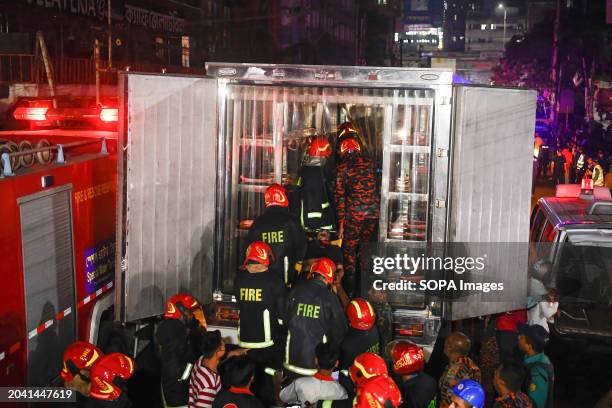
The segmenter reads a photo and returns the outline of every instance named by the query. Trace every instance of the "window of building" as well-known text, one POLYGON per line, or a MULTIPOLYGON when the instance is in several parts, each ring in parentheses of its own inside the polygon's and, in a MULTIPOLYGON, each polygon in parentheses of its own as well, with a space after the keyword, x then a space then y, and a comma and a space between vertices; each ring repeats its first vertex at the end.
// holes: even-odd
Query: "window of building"
POLYGON ((495 24, 491 24, 491 30, 495 30, 496 29, 496 25, 495 24))
POLYGON ((181 38, 182 52, 182 66, 185 67, 190 67, 190 40, 189 36, 182 36, 181 38))
POLYGON ((487 28, 487 24, 481 24, 481 25, 480 29, 482 30, 486 30, 487 28))
POLYGON ((454 17, 454 21, 457 21, 457 16, 455 13, 454 17))
POLYGON ((453 36, 452 39, 453 42, 456 42, 457 40, 456 36, 453 36))
POLYGON ((161 61, 165 63, 166 61, 166 50, 165 41, 163 37, 156 37, 155 40, 155 54, 157 58, 161 61))

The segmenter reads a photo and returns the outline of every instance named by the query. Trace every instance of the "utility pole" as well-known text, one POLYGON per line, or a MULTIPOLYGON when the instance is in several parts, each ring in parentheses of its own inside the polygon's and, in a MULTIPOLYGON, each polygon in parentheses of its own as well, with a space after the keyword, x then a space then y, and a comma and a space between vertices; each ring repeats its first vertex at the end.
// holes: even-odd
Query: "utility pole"
POLYGON ((553 84, 553 99, 554 97, 551 122, 556 125, 558 114, 559 103, 558 78, 558 74, 557 70, 558 60, 559 35, 560 29, 560 22, 561 0, 556 0, 556 11, 553 32, 553 40, 551 62, 551 67, 550 78, 553 84))
POLYGON ((108 33, 108 69, 112 68, 112 0, 107 0, 107 5, 108 7, 107 11, 108 33))

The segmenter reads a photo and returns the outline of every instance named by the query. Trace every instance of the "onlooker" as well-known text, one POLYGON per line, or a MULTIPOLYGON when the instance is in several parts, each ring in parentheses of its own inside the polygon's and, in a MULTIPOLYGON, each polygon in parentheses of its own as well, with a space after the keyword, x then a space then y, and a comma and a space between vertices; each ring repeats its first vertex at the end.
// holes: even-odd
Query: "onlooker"
POLYGON ((255 397, 250 388, 254 381, 255 367, 255 363, 248 357, 242 356, 230 359, 225 364, 229 379, 229 389, 225 389, 218 394, 214 399, 213 408, 222 408, 228 406, 239 408, 264 408, 262 402, 255 397))
POLYGON ((562 149, 562 153, 565 159, 564 170, 565 175, 565 179, 564 183, 566 184, 569 183, 569 177, 568 179, 570 166, 571 165, 573 158, 573 154, 567 146, 562 149))
POLYGON ((499 395, 493 406, 495 408, 533 408, 533 405, 529 397, 520 390, 523 383, 524 377, 523 368, 517 364, 513 363, 505 363, 498 367, 494 375, 493 382, 496 390, 499 395))
POLYGON ((552 162, 553 169, 552 170, 552 185, 554 189, 558 184, 565 184, 565 172, 566 160, 561 150, 557 150, 552 162))
POLYGON ((452 403, 450 404, 450 408, 483 408, 485 401, 485 394, 483 389, 478 382, 471 380, 461 380, 452 390, 452 403))
POLYGON ((593 186, 605 186, 605 179, 604 172, 600 164, 591 157, 587 158, 588 168, 586 172, 585 177, 589 178, 593 180, 593 186))
POLYGON ((225 353, 225 345, 219 331, 215 330, 206 333, 203 337, 201 347, 202 355, 197 361, 192 370, 189 387, 189 408, 211 408, 214 400, 221 387, 220 377, 218 373, 218 367, 221 360, 225 353))
POLYGON ((515 311, 503 313, 497 316, 496 321, 496 338, 499 349, 501 362, 520 362, 520 351, 518 348, 518 338, 517 323, 525 323, 527 320, 527 314, 525 309, 521 309, 515 311))
MULTIPOLYGON (((452 404, 453 388, 459 384, 461 380, 465 380, 470 379, 479 382, 481 381, 481 372, 477 365, 468 357, 471 347, 471 341, 465 334, 458 332, 452 332, 446 340, 444 346, 444 354, 449 358, 449 363, 445 368, 443 373, 439 380, 440 400, 440 408, 447 408, 452 404)), ((483 392, 483 404, 484 402, 484 390, 483 392)))
POLYGON ((338 351, 331 343, 321 343, 315 348, 317 369, 315 376, 302 377, 295 380, 279 392, 280 384, 283 378, 279 375, 275 375, 275 388, 278 401, 281 405, 292 404, 300 404, 303 408, 310 404, 315 404, 320 400, 339 400, 347 398, 347 392, 332 376, 332 372, 338 365, 338 351))
POLYGON ((519 338, 519 346, 526 354, 523 363, 528 372, 526 384, 526 389, 527 393, 534 403, 535 408, 549 408, 553 406, 554 367, 549 359, 543 352, 544 348, 549 336, 545 329, 541 326, 537 325, 518 324, 519 338))
POLYGON ((549 322, 552 322, 553 317, 557 314, 559 305, 557 298, 557 293, 555 289, 549 288, 546 297, 530 306, 527 311, 528 315, 528 325, 540 325, 548 332, 550 332, 549 326, 549 322))

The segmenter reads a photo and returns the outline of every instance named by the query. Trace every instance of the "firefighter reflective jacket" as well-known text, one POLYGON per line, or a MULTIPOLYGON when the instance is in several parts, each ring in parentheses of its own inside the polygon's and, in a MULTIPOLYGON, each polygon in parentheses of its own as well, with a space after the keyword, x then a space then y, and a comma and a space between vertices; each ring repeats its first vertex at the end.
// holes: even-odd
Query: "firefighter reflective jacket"
POLYGON ((371 352, 376 354, 380 354, 380 347, 378 330, 375 325, 369 330, 358 330, 351 327, 348 332, 341 345, 340 369, 345 370, 353 364, 354 358, 365 352, 371 352))
POLYGON ((298 186, 300 186, 300 220, 303 227, 310 230, 323 229, 333 230, 335 226, 335 222, 334 209, 331 204, 325 176, 325 169, 323 165, 305 165, 301 168, 298 180, 298 186))
POLYGON ((334 200, 336 205, 338 221, 345 223, 348 215, 361 219, 368 218, 379 218, 380 197, 377 186, 376 167, 374 161, 367 157, 351 155, 342 160, 337 167, 334 200))
POLYGON ((175 319, 166 319, 159 324, 156 334, 156 346, 157 353, 160 363, 160 370, 163 396, 168 406, 180 406, 188 404, 189 376, 194 358, 187 327, 182 321, 175 319))
POLYGON ((284 368, 300 375, 314 375, 317 371, 315 361, 315 348, 318 344, 328 342, 339 346, 343 339, 347 330, 347 321, 342 307, 336 295, 321 281, 317 279, 313 279, 300 284, 293 288, 288 297, 288 304, 287 311, 288 329, 285 352, 284 368))
POLYGON ((250 228, 248 233, 245 247, 256 241, 262 241, 267 243, 271 248, 275 258, 274 262, 270 265, 269 270, 281 277, 285 284, 289 284, 293 283, 296 274, 295 269, 295 263, 302 260, 305 254, 306 248, 306 236, 297 219, 290 214, 287 208, 277 206, 273 206, 266 209, 263 214, 258 217, 250 228))
POLYGON ((277 275, 269 271, 258 273, 250 273, 245 270, 241 270, 237 273, 234 283, 234 292, 240 312, 238 332, 239 347, 258 349, 274 346, 274 340, 278 341, 279 331, 279 321, 282 317, 286 296, 284 284, 277 275))

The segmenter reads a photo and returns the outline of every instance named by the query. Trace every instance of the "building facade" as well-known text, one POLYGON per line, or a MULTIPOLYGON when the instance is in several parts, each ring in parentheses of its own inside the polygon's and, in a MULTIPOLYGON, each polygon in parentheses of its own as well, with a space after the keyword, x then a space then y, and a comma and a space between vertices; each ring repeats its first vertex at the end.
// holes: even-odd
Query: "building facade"
MULTIPOLYGON (((20 38, 20 41, 0 41, 0 54, 34 54, 36 32, 41 31, 51 57, 92 58, 95 39, 99 41, 102 60, 107 61, 109 56, 109 32, 112 62, 119 63, 151 64, 180 67, 203 67, 205 59, 216 51, 209 44, 219 44, 219 38, 211 38, 203 23, 207 19, 222 17, 229 14, 229 8, 220 0, 15 0, 0 3, 1 38, 20 38), (111 21, 109 26, 109 4, 111 21)), ((219 35, 223 37, 224 33, 221 29, 219 35)))
POLYGON ((465 51, 470 52, 485 52, 503 54, 506 43, 515 36, 524 34, 526 29, 526 20, 525 9, 518 7, 506 6, 500 7, 499 5, 490 9, 485 9, 479 12, 469 13, 466 20, 465 51))

